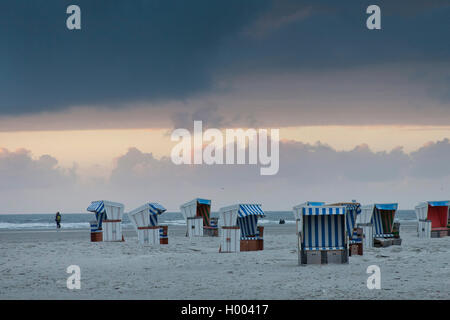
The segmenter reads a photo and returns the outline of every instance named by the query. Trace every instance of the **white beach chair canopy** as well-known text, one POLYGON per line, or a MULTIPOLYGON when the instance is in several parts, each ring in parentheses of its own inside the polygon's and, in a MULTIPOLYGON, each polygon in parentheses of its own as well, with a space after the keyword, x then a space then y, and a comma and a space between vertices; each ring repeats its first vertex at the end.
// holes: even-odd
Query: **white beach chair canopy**
POLYGON ((87 211, 95 213, 98 227, 101 227, 102 221, 107 219, 114 220, 120 220, 122 217, 124 206, 123 204, 105 200, 101 200, 92 202, 87 209, 87 211))
POLYGON ((158 226, 158 216, 167 211, 161 204, 154 202, 149 202, 129 212, 128 211, 128 216, 135 226, 136 227, 158 226))
POLYGON ((197 214, 197 204, 200 204, 207 205, 211 206, 211 200, 200 198, 196 198, 192 200, 185 203, 180 206, 180 210, 182 214, 185 219, 195 217, 197 214))

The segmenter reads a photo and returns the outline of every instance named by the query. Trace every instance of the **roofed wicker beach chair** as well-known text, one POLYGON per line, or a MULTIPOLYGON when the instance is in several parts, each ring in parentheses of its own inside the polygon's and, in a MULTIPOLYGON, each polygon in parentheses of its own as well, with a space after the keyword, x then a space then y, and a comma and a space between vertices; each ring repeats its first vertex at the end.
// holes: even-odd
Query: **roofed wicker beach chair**
POLYGON ((308 202, 295 206, 293 209, 294 216, 297 224, 298 261, 299 265, 308 264, 348 263, 348 236, 346 224, 346 206, 340 206, 326 205, 322 202, 308 202))
POLYGON ((158 223, 158 216, 167 211, 161 204, 154 202, 150 202, 152 203, 147 203, 127 213, 130 220, 133 224, 135 228, 138 235, 138 240, 140 244, 147 245, 151 245, 168 244, 167 228, 162 227, 158 223))
POLYGON ((258 219, 265 216, 264 212, 260 204, 237 204, 221 208, 219 214, 219 223, 221 230, 221 240, 219 252, 230 252, 251 251, 264 250, 263 237, 264 229, 262 226, 258 226, 258 219))
POLYGON ((448 236, 450 231, 449 226, 449 217, 450 201, 446 200, 447 201, 428 201, 420 203, 415 207, 415 210, 418 221, 418 236, 421 238, 434 238, 448 236))
POLYGON ((190 237, 197 236, 218 236, 218 229, 217 225, 211 224, 211 200, 199 198, 196 198, 180 206, 180 210, 185 220, 186 220, 187 228, 186 236, 190 237))
POLYGON ((122 227, 121 223, 124 210, 124 205, 120 203, 113 202, 105 200, 101 200, 97 201, 93 201, 87 209, 87 211, 95 213, 96 221, 96 227, 95 223, 91 223, 91 241, 123 241, 122 227))
POLYGON ((356 255, 363 255, 363 232, 362 228, 358 228, 356 224, 357 218, 361 212, 361 208, 360 204, 355 201, 350 202, 343 202, 328 204, 328 206, 346 206, 346 223, 347 233, 349 237, 349 256, 356 255))
POLYGON ((399 232, 399 223, 394 222, 396 212, 398 208, 398 203, 380 203, 376 204, 366 205, 362 207, 362 210, 359 221, 357 218, 357 224, 365 226, 366 228, 363 227, 364 237, 365 237, 364 244, 367 244, 368 246, 385 247, 392 245, 401 245, 401 240, 399 232), (369 234, 372 233, 372 236, 369 234))

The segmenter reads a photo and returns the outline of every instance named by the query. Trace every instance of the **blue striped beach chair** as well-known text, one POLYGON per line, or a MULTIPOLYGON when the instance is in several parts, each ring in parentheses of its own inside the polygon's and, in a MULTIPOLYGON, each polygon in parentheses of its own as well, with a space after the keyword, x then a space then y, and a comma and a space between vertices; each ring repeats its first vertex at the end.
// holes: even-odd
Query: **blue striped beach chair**
POLYGON ((346 223, 347 233, 349 237, 349 256, 356 255, 363 255, 363 232, 362 228, 357 228, 357 220, 358 216, 361 212, 361 205, 354 200, 351 202, 342 202, 338 203, 330 204, 330 206, 344 206, 346 209, 346 223))
POLYGON ((297 225, 299 264, 307 264, 312 263, 316 264, 337 263, 348 263, 348 236, 346 220, 346 213, 347 211, 345 206, 315 205, 310 205, 309 202, 293 207, 294 215, 297 225))
POLYGON ((122 228, 121 222, 124 209, 124 205, 123 204, 105 200, 100 200, 98 201, 93 201, 87 209, 87 211, 95 213, 96 220, 97 224, 97 230, 91 232, 96 232, 101 231, 103 241, 123 241, 122 228))
POLYGON ((220 209, 220 214, 222 233, 221 251, 224 247, 223 252, 250 251, 263 250, 263 227, 258 225, 258 219, 265 216, 264 212, 260 204, 238 204, 226 207, 220 209), (230 245, 228 242, 233 243, 231 246, 234 249, 230 249, 230 245), (239 235, 239 239, 233 239, 238 235, 239 235), (239 243, 239 249, 235 248, 239 243))
POLYGON ((129 219, 133 224, 136 230, 138 235, 138 239, 139 243, 144 244, 158 245, 162 243, 166 244, 167 240, 161 240, 163 239, 167 239, 167 228, 158 225, 158 216, 167 211, 161 204, 154 202, 149 202, 129 212, 128 213, 129 219))
POLYGON ((328 204, 328 206, 344 206, 346 209, 346 223, 347 233, 349 236, 349 244, 355 244, 363 242, 361 238, 356 230, 357 226, 356 221, 357 221, 357 217, 361 212, 361 207, 359 203, 355 202, 342 202, 338 203, 328 204))
POLYGON ((372 218, 372 224, 373 222, 375 232, 374 235, 375 238, 393 238, 393 225, 395 216, 398 206, 395 202, 391 204, 375 204, 375 206, 372 218))
POLYGON ((362 207, 362 211, 361 218, 357 224, 365 227, 364 232, 364 243, 368 242, 368 246, 370 246, 370 241, 374 246, 385 247, 392 245, 401 245, 401 240, 399 234, 399 227, 394 228, 395 215, 398 208, 398 203, 378 203, 376 204, 366 205, 362 207))
POLYGON ((96 226, 95 226, 91 224, 91 231, 103 230, 102 229, 102 224, 103 220, 107 219, 107 216, 105 208, 104 203, 103 201, 93 201, 87 209, 87 211, 95 213, 96 223, 97 221, 96 226), (97 228, 94 230, 92 230, 92 227, 97 228))

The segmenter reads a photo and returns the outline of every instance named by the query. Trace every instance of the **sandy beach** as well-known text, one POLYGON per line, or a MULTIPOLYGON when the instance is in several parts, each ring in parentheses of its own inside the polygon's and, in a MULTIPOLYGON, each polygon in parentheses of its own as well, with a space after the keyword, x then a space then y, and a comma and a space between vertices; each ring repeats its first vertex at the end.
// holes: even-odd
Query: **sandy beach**
POLYGON ((125 231, 125 243, 90 243, 89 230, 0 231, 0 299, 450 299, 450 237, 424 240, 417 238, 414 225, 401 228, 402 245, 385 248, 365 249, 364 256, 352 256, 348 265, 317 265, 297 266, 295 226, 291 224, 265 226, 265 251, 222 254, 218 252, 219 238, 203 237, 191 241, 184 236, 185 226, 169 226, 169 244, 155 248, 139 246, 134 230, 125 231), (81 290, 69 290, 66 286, 67 277, 66 268, 70 265, 78 265, 81 269, 81 290), (381 290, 369 290, 366 285, 368 275, 365 271, 369 265, 378 265, 381 269, 381 290))

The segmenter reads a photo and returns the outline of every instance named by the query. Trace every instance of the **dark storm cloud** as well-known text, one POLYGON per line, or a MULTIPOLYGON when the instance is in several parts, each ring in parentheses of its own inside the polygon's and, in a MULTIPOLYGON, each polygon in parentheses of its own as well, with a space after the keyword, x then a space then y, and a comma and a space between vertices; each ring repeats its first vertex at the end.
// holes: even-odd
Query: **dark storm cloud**
MULTIPOLYGON (((180 100, 216 90, 214 79, 219 73, 232 77, 244 73, 275 73, 325 70, 391 63, 430 63, 449 62, 450 46, 448 35, 450 8, 448 1, 377 1, 382 9, 382 31, 370 31, 365 28, 366 10, 371 1, 269 1, 99 1, 8 1, 0 3, 0 69, 0 115, 62 110, 70 106, 89 105, 104 105, 120 108, 131 102, 180 100), (65 28, 66 8, 70 4, 80 5, 82 12, 82 31, 70 31, 65 28)), ((433 94, 442 99, 448 97, 446 85, 433 94)))
POLYGON ((60 109, 70 105, 106 103, 119 105, 129 101, 168 99, 182 99, 201 90, 208 90, 210 83, 210 60, 222 38, 237 31, 259 11, 265 9, 264 1, 213 1, 58 1, 3 1, 0 5, 0 36, 2 43, 0 59, 3 72, 0 76, 0 109, 2 114, 10 114, 60 109), (70 31, 66 28, 66 9, 71 3, 81 6, 82 30, 70 31))
POLYGON ((319 1, 315 2, 293 1, 281 1, 277 8, 287 8, 284 10, 278 9, 278 15, 269 15, 251 25, 246 30, 246 37, 237 37, 230 39, 229 45, 240 49, 232 55, 224 55, 224 59, 228 59, 244 70, 253 71, 265 69, 295 71, 315 70, 315 71, 390 63, 450 61, 450 42, 445 40, 447 31, 450 27, 450 2, 438 1, 428 4, 418 1, 377 1, 382 11, 382 30, 372 32, 366 28, 366 8, 374 1, 319 1))

